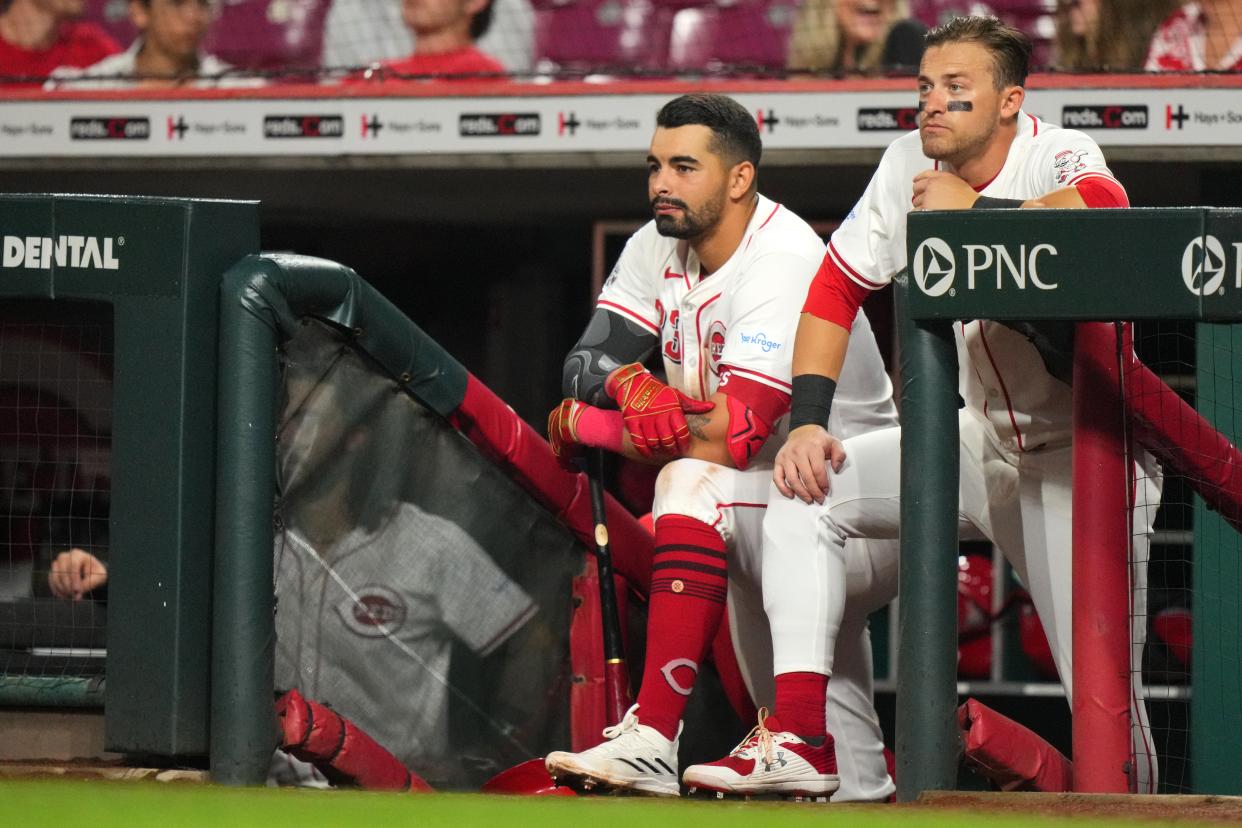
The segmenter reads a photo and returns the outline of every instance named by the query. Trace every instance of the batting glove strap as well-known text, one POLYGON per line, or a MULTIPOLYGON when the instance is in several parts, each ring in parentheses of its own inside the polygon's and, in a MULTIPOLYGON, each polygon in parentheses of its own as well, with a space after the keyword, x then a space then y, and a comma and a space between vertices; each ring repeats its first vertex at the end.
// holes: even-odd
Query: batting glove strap
POLYGON ((790 431, 804 425, 814 424, 827 429, 837 383, 829 377, 815 374, 806 374, 793 377, 791 410, 789 427, 790 431))

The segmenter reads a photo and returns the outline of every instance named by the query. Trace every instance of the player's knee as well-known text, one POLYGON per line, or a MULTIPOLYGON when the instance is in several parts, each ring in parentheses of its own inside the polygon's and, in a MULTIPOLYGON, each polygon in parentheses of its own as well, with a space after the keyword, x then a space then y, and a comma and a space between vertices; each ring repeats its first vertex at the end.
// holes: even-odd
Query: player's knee
POLYGON ((719 465, 691 458, 682 458, 672 461, 663 467, 656 481, 653 511, 656 518, 673 514, 682 515, 713 525, 719 515, 721 478, 732 470, 719 465))

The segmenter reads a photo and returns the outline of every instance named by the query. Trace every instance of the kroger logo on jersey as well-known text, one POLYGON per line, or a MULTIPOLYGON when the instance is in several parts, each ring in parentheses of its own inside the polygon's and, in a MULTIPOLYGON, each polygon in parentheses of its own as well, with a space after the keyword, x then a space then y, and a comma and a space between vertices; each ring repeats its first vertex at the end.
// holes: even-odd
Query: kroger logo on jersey
POLYGON ((775 350, 779 350, 783 347, 783 343, 769 340, 763 332, 752 334, 748 334, 744 332, 740 334, 742 343, 760 348, 765 353, 769 353, 775 350))
MULTIPOLYGON (((1202 296, 1224 292, 1224 282, 1228 268, 1228 259, 1225 245, 1216 237, 1209 234, 1202 237, 1195 237, 1187 245, 1183 252, 1181 269, 1184 283, 1191 293, 1202 296)), ((1242 242, 1232 242, 1234 261, 1234 289, 1242 289, 1242 242)))
POLYGON ((1020 244, 1015 247, 1001 244, 961 244, 958 253, 943 239, 932 237, 923 241, 916 250, 913 259, 913 270, 916 283, 922 292, 929 296, 956 295, 955 282, 960 254, 966 278, 966 290, 975 290, 978 284, 991 284, 994 277, 996 290, 1014 289, 1025 290, 1028 285, 1041 290, 1055 290, 1059 284, 1041 279, 1039 272, 1041 257, 1058 255, 1054 245, 1042 243, 1031 246, 1020 244))

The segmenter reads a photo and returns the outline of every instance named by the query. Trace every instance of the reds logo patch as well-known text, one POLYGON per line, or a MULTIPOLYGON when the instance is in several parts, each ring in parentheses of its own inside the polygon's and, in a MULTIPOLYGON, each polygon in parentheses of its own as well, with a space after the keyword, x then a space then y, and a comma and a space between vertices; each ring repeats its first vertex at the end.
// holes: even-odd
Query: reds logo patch
POLYGON ((713 374, 719 374, 720 365, 725 346, 727 329, 724 323, 718 320, 713 322, 709 329, 706 343, 709 359, 709 366, 713 374))
POLYGON ((663 351, 664 357, 676 364, 680 364, 682 360, 682 352, 680 330, 680 313, 675 309, 669 312, 667 327, 662 326, 664 342, 663 351))
POLYGON ((1054 157, 1053 165, 1057 183, 1063 184, 1074 174, 1088 166, 1082 160, 1087 151, 1083 150, 1063 150, 1054 157))
POLYGON ((339 604, 337 608, 346 626, 352 632, 365 637, 376 638, 386 636, 396 632, 405 622, 407 615, 407 608, 404 600, 394 591, 381 585, 369 585, 357 590, 357 600, 348 597, 339 604))

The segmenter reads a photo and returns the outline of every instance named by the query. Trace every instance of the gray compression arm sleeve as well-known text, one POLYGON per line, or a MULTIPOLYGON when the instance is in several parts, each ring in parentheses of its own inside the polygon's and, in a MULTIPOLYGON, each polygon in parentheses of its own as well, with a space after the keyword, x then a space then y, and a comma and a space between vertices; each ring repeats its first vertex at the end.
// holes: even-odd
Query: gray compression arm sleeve
POLYGON ((644 360, 658 343, 658 337, 643 327, 619 315, 597 307, 581 338, 566 358, 563 368, 563 394, 596 406, 612 408, 616 406, 603 390, 606 376, 620 366, 644 360))

